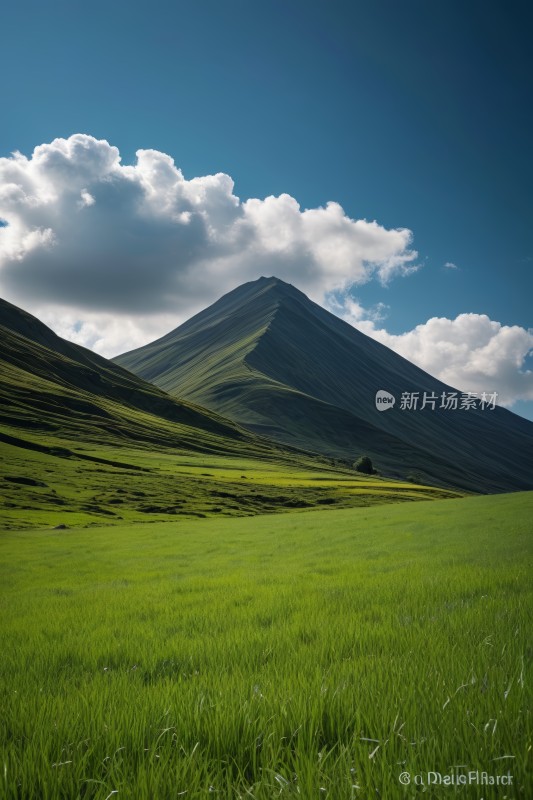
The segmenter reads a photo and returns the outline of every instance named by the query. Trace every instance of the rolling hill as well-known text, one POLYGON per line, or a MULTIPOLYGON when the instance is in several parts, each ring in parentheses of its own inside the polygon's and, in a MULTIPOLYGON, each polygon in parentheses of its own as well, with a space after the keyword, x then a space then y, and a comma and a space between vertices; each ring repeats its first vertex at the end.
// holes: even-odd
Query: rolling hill
POLYGON ((115 362, 172 394, 211 409, 254 432, 264 434, 278 441, 334 458, 354 459, 363 452, 371 456, 382 473, 401 478, 417 476, 418 481, 482 492, 512 491, 533 488, 533 424, 502 408, 459 410, 426 407, 422 410, 401 410, 399 400, 404 391, 440 395, 455 391, 405 359, 320 307, 291 285, 274 278, 262 278, 235 289, 173 331, 154 342, 115 358, 115 362), (386 413, 376 410, 375 395, 382 388, 397 397, 396 405, 386 413))
POLYGON ((171 397, 153 385, 87 349, 63 339, 33 316, 0 299, 0 333, 2 337, 0 399, 0 424, 49 432, 76 439, 101 443, 133 441, 137 444, 190 447, 196 451, 241 452, 253 443, 252 452, 257 453, 266 448, 257 439, 219 415, 171 397))
POLYGON ((213 412, 172 397, 160 389, 86 349, 60 338, 33 316, 0 299, 0 490, 0 527, 85 526, 105 519, 106 523, 161 520, 171 515, 197 516, 226 515, 236 516, 313 507, 363 505, 450 496, 447 492, 356 475, 351 471, 329 465, 322 459, 257 436, 213 412))

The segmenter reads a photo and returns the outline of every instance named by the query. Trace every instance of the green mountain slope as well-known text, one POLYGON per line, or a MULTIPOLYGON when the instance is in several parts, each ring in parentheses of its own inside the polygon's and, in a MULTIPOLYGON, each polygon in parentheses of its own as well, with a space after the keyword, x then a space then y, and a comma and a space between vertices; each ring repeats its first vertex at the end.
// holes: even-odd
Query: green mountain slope
POLYGON ((60 338, 34 317, 0 299, 0 332, 2 339, 2 370, 0 422, 80 437, 96 442, 107 443, 117 437, 138 443, 186 446, 201 451, 240 452, 253 442, 252 451, 258 453, 265 445, 219 415, 172 398, 158 388, 87 349, 60 338))
POLYGON ((533 424, 503 409, 459 411, 427 408, 415 411, 401 411, 398 404, 385 414, 375 408, 375 393, 382 388, 399 398, 403 392, 435 393, 438 397, 454 390, 310 301, 302 292, 275 278, 263 278, 237 288, 172 332, 148 345, 120 356, 114 361, 171 393, 217 411, 253 431, 264 433, 279 441, 331 456, 353 459, 363 452, 369 454, 385 474, 404 478, 415 473, 426 482, 485 492, 525 489, 533 487, 533 424))
POLYGON ((92 524, 96 521, 145 521, 177 516, 243 515, 326 505, 346 506, 446 496, 422 486, 403 485, 374 478, 365 479, 348 470, 333 469, 321 459, 278 445, 247 431, 215 413, 173 398, 118 366, 77 345, 64 341, 32 316, 0 300, 0 491, 0 525, 18 527, 92 524))

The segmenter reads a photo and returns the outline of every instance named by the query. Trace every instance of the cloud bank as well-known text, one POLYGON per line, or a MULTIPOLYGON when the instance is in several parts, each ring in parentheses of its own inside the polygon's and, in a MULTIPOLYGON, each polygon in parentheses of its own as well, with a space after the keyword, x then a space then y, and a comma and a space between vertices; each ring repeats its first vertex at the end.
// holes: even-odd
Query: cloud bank
POLYGON ((406 229, 387 230, 375 222, 349 219, 339 204, 330 201, 325 207, 302 210, 296 200, 287 194, 242 202, 233 192, 234 184, 228 175, 221 173, 187 180, 169 155, 153 150, 138 150, 135 165, 122 165, 118 148, 87 135, 79 134, 36 147, 30 159, 18 153, 0 160, 0 217, 8 224, 0 228, 0 264, 2 289, 16 299, 116 314, 173 312, 175 318, 201 308, 237 284, 270 273, 297 284, 318 300, 331 288, 345 289, 376 277, 383 282, 413 270, 416 252, 411 249, 412 233, 406 229))
POLYGON ((347 308, 345 316, 358 329, 392 349, 442 381, 463 391, 498 392, 498 404, 510 406, 518 400, 533 400, 533 371, 526 368, 526 359, 533 350, 533 331, 517 326, 507 326, 492 320, 486 315, 467 313, 458 315, 455 319, 441 318, 432 318, 410 331, 400 335, 389 334, 384 328, 379 328, 373 319, 361 319, 361 307, 356 303, 354 309, 347 308))
MULTIPOLYGON (((290 194, 240 201, 230 176, 222 173, 186 179, 169 155, 153 150, 138 150, 135 165, 122 165, 118 148, 83 133, 37 146, 30 158, 18 153, 0 160, 0 289, 2 296, 34 313, 64 337, 109 356, 140 346, 163 334, 239 284, 269 274, 292 283, 366 333, 448 383, 462 390, 498 391, 502 402, 509 404, 518 399, 533 400, 533 373, 523 367, 533 344, 533 333, 517 326, 503 326, 483 315, 463 314, 452 320, 435 318, 402 335, 394 335, 379 327, 386 307, 381 303, 369 311, 350 298, 350 290, 375 278, 385 284, 418 269, 409 229, 387 229, 375 222, 352 220, 335 201, 319 208, 303 209, 290 194)), ((454 263, 446 262, 446 269, 457 269, 454 263)))

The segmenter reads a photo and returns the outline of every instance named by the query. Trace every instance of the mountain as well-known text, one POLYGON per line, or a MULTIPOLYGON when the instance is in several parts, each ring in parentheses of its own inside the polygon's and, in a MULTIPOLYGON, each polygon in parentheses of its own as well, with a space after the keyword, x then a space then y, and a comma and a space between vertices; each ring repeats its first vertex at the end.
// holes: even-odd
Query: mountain
POLYGON ((0 528, 67 527, 120 522, 145 522, 167 519, 168 515, 202 517, 216 515, 238 516, 332 505, 346 507, 449 497, 454 492, 360 475, 343 466, 327 464, 323 458, 260 437, 213 412, 176 398, 90 351, 58 337, 40 321, 15 306, 0 300, 0 517, 0 528))
MULTIPOLYGON (((305 489, 282 493, 274 480, 255 491, 243 479, 242 471, 265 463, 270 474, 285 470, 320 469, 320 464, 251 434, 215 413, 175 398, 89 350, 62 339, 35 317, 0 299, 0 489, 0 527, 16 528, 83 525, 123 520, 143 522, 165 518, 169 515, 206 516, 215 513, 239 515, 313 505, 321 496, 305 489)), ((334 501, 343 504, 342 496, 334 501)))
POLYGON ((114 358, 115 362, 170 393, 214 410, 252 431, 264 434, 278 441, 335 458, 354 459, 362 453, 369 454, 382 473, 397 477, 416 476, 419 481, 483 492, 509 491, 533 488, 533 424, 502 408, 454 410, 428 406, 422 410, 401 410, 400 399, 403 392, 441 396, 454 390, 319 306, 294 287, 275 278, 262 278, 238 287, 170 333, 152 343, 114 358), (394 407, 385 412, 376 409, 375 397, 378 390, 386 390, 397 398, 394 407))

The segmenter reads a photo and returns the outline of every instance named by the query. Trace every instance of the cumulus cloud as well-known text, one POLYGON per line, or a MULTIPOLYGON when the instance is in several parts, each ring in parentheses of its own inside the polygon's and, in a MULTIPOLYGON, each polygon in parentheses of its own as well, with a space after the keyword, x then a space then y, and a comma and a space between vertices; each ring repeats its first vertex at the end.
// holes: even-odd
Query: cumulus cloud
POLYGON ((122 165, 118 148, 87 135, 79 134, 38 146, 29 158, 19 153, 0 159, 0 217, 7 225, 0 226, 0 282, 4 297, 36 310, 51 322, 59 308, 75 310, 84 322, 80 330, 71 329, 71 334, 107 353, 119 346, 116 317, 136 314, 138 327, 129 334, 139 343, 141 314, 145 321, 168 313, 176 324, 242 282, 270 273, 298 285, 317 301, 323 300, 325 292, 367 282, 374 277, 385 283, 395 276, 414 271, 417 253, 411 248, 412 234, 408 229, 386 229, 375 222, 349 219, 339 204, 331 202, 324 207, 303 210, 291 195, 241 201, 234 193, 233 181, 226 173, 186 179, 171 157, 155 150, 138 150, 134 165, 122 165))
MULTIPOLYGON (((169 155, 153 150, 138 150, 134 165, 122 165, 118 148, 83 133, 37 146, 30 158, 18 153, 0 160, 0 293, 37 315, 64 337, 111 356, 146 343, 163 334, 240 283, 270 274, 292 283, 361 329, 444 381, 463 390, 498 391, 502 403, 533 398, 533 373, 523 365, 533 346, 533 333, 517 326, 504 326, 482 315, 462 314, 454 320, 435 318, 402 335, 392 335, 380 326, 388 308, 381 303, 369 310, 350 298, 349 289, 375 278, 384 284, 417 268, 410 230, 385 228, 374 221, 352 220, 338 203, 330 202, 321 208, 303 209, 290 194, 241 201, 235 193, 232 179, 223 173, 186 179, 169 155)), ((454 262, 445 263, 446 270, 458 269, 454 262)))
POLYGON ((389 333, 386 329, 377 327, 375 319, 362 319, 361 307, 356 304, 355 312, 348 304, 343 313, 344 318, 364 333, 379 341, 442 381, 463 391, 482 392, 498 392, 498 404, 510 406, 518 400, 533 400, 533 371, 526 368, 526 360, 533 351, 533 329, 503 325, 485 315, 469 313, 460 314, 454 319, 435 317, 407 332, 399 335, 389 333))

